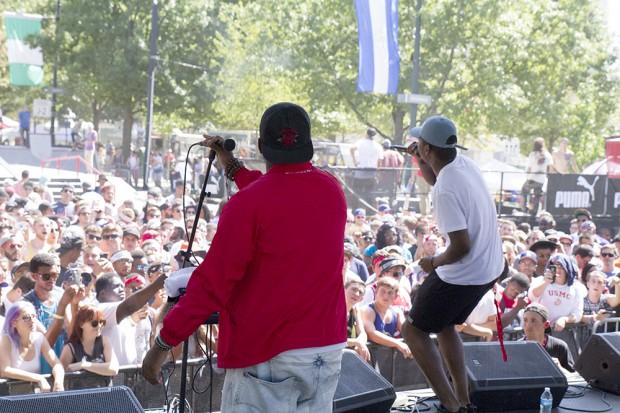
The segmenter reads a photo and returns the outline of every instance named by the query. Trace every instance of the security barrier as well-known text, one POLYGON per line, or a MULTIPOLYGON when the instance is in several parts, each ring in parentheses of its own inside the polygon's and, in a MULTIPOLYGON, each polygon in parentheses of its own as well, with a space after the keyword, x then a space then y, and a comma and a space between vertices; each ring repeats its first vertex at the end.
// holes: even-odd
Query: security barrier
MULTIPOLYGON (((123 366, 112 380, 113 385, 123 385, 128 387, 133 391, 143 408, 147 409, 160 408, 165 405, 167 398, 170 402, 179 391, 181 375, 181 362, 177 361, 174 365, 170 363, 165 365, 162 370, 165 378, 171 376, 166 388, 162 385, 151 385, 142 377, 140 365, 123 366)), ((216 368, 216 356, 212 360, 213 371, 210 371, 209 366, 205 364, 205 359, 192 359, 188 360, 187 379, 187 401, 195 413, 219 410, 224 378, 224 371, 216 368), (212 388, 212 409, 209 407, 211 386, 212 388)), ((81 389, 105 386, 110 379, 89 372, 80 371, 65 374, 65 389, 81 389)), ((0 380, 0 396, 37 393, 39 387, 29 382, 10 380, 0 380)), ((52 380, 48 374, 48 380, 52 380)))

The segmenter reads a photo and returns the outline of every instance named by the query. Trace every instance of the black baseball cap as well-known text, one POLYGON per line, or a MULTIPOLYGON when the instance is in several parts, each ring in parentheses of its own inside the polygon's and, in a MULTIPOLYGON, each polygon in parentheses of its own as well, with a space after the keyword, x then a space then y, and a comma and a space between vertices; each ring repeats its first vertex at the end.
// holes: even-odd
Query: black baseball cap
POLYGON ((264 112, 260 124, 261 151, 266 160, 273 164, 290 164, 308 162, 313 158, 313 145, 311 139, 311 128, 309 116, 303 108, 293 103, 281 102, 270 107, 264 112))

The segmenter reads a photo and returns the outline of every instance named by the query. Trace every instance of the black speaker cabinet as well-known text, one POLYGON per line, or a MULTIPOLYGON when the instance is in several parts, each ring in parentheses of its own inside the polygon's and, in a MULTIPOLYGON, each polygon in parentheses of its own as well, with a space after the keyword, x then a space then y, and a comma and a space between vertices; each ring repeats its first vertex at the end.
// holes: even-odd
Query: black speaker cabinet
POLYGON ((334 398, 333 407, 333 413, 349 412, 362 413, 389 413, 396 397, 394 389, 392 385, 368 364, 365 362, 353 351, 345 350, 343 354, 341 372, 334 398))
POLYGON ((591 336, 576 363, 576 369, 586 381, 597 388, 617 394, 620 394, 620 332, 608 333, 595 334, 591 336))
POLYGON ((124 386, 45 393, 0 397, 0 413, 82 413, 86 412, 97 413, 121 412, 126 413, 143 413, 144 411, 135 396, 130 389, 124 386))
POLYGON ((517 341, 505 343, 508 359, 507 363, 502 360, 500 348, 498 342, 486 343, 464 343, 465 360, 470 389, 471 402, 478 406, 479 412, 487 412, 534 409, 538 409, 541 395, 545 387, 549 387, 553 395, 553 407, 557 407, 563 398, 568 386, 566 378, 545 350, 536 342, 517 341))

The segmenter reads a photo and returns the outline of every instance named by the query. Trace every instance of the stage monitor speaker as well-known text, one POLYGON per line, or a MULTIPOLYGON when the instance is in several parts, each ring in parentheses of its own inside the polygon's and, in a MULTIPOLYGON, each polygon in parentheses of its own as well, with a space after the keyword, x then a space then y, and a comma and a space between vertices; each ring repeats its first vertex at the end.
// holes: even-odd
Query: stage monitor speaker
POLYGON ((557 407, 563 398, 568 386, 566 378, 542 346, 535 342, 517 341, 505 343, 508 358, 507 363, 503 361, 498 343, 464 343, 464 350, 466 366, 470 389, 471 402, 478 406, 480 412, 538 409, 541 395, 545 387, 549 387, 553 395, 553 407, 557 407))
POLYGON ((143 409, 133 393, 128 387, 121 386, 90 389, 74 390, 58 392, 31 394, 5 397, 0 397, 0 413, 76 413, 107 413, 111 412, 136 413, 144 413, 143 409))
POLYGON ((351 413, 389 413, 396 398, 395 392, 392 385, 368 364, 361 359, 355 352, 346 349, 343 353, 341 372, 334 398, 333 405, 333 409, 334 413, 340 413, 344 412, 351 413))
POLYGON ((608 333, 595 334, 591 336, 576 363, 576 369, 586 381, 596 388, 618 394, 620 394, 620 332, 608 333))

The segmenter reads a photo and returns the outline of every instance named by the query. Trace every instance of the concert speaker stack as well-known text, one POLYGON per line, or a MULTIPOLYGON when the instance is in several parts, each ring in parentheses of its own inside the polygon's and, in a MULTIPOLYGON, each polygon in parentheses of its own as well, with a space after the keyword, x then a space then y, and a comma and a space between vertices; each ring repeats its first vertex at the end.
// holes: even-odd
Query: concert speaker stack
POLYGON ((617 394, 620 394, 620 332, 608 333, 595 334, 591 336, 576 363, 576 369, 587 382, 599 389, 617 394))
POLYGON ((342 359, 341 372, 334 398, 333 405, 333 412, 336 413, 389 413, 396 398, 395 392, 392 385, 368 364, 361 359, 354 351, 344 350, 342 359))
POLYGON ((129 388, 124 386, 111 387, 44 393, 21 395, 16 396, 0 397, 0 413, 85 413, 107 413, 111 412, 136 413, 143 413, 144 411, 135 396, 129 388))
POLYGON ((492 412, 518 410, 538 409, 541 395, 545 387, 549 387, 553 395, 553 407, 557 407, 563 398, 568 386, 566 378, 545 350, 537 342, 517 341, 504 343, 508 357, 507 363, 503 361, 498 342, 488 343, 464 343, 464 349, 466 368, 470 390, 470 397, 473 404, 477 405, 479 412, 492 412))

